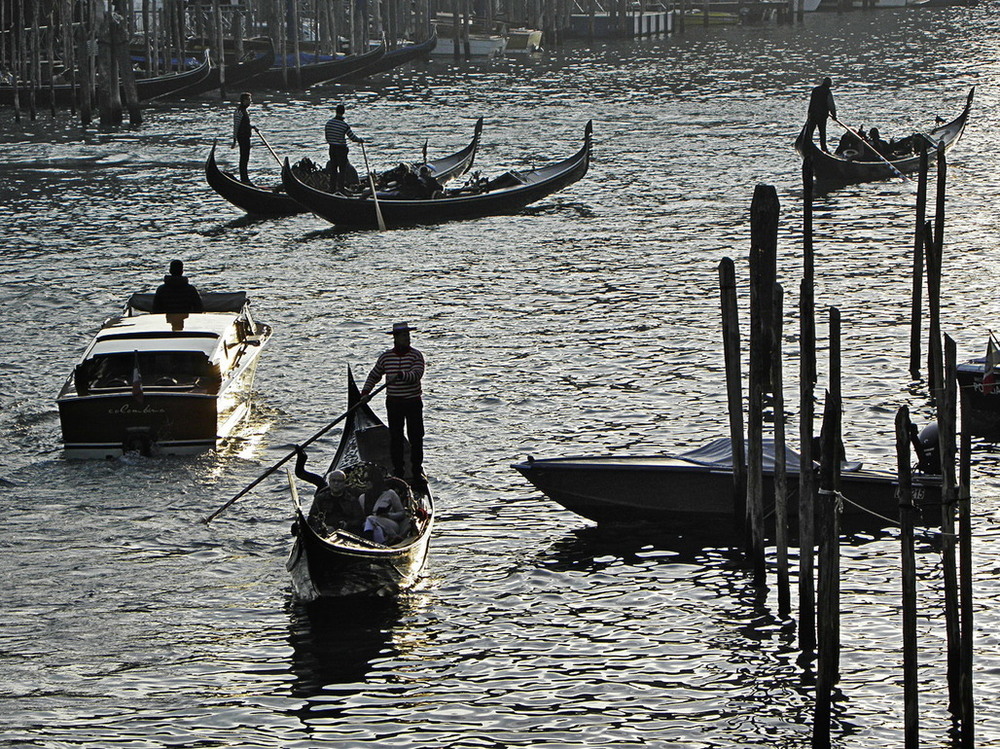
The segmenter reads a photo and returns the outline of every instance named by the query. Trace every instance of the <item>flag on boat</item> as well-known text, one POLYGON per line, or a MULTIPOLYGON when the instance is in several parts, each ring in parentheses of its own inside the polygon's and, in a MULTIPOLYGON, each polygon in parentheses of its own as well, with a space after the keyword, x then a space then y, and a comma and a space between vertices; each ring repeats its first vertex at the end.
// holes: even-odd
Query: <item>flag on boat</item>
POLYGON ((134 351, 134 364, 132 376, 132 394, 135 400, 142 404, 143 401, 143 392, 141 374, 139 366, 139 359, 138 352, 134 351))

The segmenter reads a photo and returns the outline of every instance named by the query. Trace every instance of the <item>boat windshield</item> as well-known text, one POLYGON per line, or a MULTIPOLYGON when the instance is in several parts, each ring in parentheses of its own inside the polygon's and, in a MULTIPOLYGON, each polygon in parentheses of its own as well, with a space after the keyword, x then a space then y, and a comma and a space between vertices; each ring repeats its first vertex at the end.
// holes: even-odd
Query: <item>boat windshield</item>
POLYGON ((138 364, 139 381, 144 388, 164 388, 190 391, 199 390, 210 393, 217 393, 222 379, 217 366, 213 366, 206 355, 199 351, 151 351, 143 352, 114 353, 96 356, 78 365, 74 376, 77 392, 82 395, 97 391, 115 390, 132 387, 136 384, 135 373, 138 364))

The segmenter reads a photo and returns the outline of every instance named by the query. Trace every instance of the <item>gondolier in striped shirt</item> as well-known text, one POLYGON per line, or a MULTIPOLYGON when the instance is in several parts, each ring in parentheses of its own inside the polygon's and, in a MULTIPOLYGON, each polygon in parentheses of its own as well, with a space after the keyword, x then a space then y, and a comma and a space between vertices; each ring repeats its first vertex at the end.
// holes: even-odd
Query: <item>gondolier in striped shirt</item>
POLYGON ((231 148, 239 144, 240 153, 239 162, 239 177, 242 182, 249 184, 248 165, 251 148, 251 131, 256 129, 251 123, 248 108, 252 101, 251 94, 246 92, 241 95, 238 107, 234 114, 234 127, 231 148))
POLYGON ((406 322, 396 322, 392 329, 394 346, 379 356, 362 389, 362 395, 367 396, 382 377, 386 377, 386 410, 390 435, 390 453, 394 476, 404 479, 404 425, 410 445, 410 458, 412 473, 411 483, 419 490, 426 481, 422 469, 424 428, 421 383, 425 368, 425 361, 421 352, 410 345, 410 332, 416 328, 410 328, 406 322))
POLYGON ((345 108, 343 104, 337 104, 334 117, 327 121, 325 128, 325 138, 329 146, 330 165, 329 169, 331 190, 337 192, 343 192, 348 168, 349 168, 347 138, 358 143, 363 143, 362 139, 355 134, 344 118, 345 108))

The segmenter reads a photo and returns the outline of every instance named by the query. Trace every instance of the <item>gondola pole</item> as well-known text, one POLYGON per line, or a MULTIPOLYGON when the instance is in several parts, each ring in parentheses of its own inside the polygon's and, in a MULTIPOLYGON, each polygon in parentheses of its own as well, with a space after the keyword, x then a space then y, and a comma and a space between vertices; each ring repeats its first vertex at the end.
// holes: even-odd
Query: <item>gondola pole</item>
MULTIPOLYGON (((296 454, 297 450, 292 450, 291 452, 274 464, 256 479, 215 511, 202 520, 206 525, 268 477, 296 454)), ((386 387, 388 382, 372 391, 368 396, 362 396, 359 402, 329 423, 297 447, 304 448, 323 435, 362 405, 366 403, 386 387)))
POLYGON ((380 231, 386 231, 386 226, 380 208, 378 200, 373 176, 368 163, 364 141, 361 141, 361 146, 366 169, 368 173, 369 181, 372 193, 378 226, 380 231))
POLYGON ((283 166, 283 162, 256 126, 252 126, 252 128, 257 134, 280 166, 283 166))
POLYGON ((867 145, 870 150, 882 161, 887 164, 896 175, 905 181, 912 182, 912 179, 904 174, 897 168, 885 157, 881 154, 863 138, 860 134, 844 124, 834 117, 830 118, 849 133, 859 139, 862 143, 867 145))

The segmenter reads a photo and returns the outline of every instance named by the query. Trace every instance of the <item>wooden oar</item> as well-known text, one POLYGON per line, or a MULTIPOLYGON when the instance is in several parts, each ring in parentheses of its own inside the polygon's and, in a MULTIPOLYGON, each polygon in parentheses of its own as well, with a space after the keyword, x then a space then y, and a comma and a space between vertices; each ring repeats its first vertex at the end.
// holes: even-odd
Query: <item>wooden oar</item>
POLYGON ((849 133, 853 135, 861 142, 863 146, 867 146, 879 159, 886 163, 895 174, 902 179, 912 182, 913 180, 900 171, 885 157, 881 154, 870 144, 855 131, 841 122, 835 117, 830 118, 849 133))
POLYGON ((254 131, 256 132, 272 155, 280 166, 282 166, 282 161, 257 127, 253 127, 254 131))
POLYGON ((380 231, 386 231, 386 226, 380 208, 378 200, 373 176, 368 163, 364 141, 362 141, 361 146, 366 169, 369 179, 378 225, 380 231))
MULTIPOLYGON (((203 520, 206 524, 210 522, 273 473, 296 454, 297 450, 293 450, 281 459, 219 508, 203 520)), ((360 401, 317 432, 298 447, 304 448, 316 440, 362 405, 366 403, 379 392, 385 388, 388 382, 373 390, 369 395, 362 397, 360 401)))

